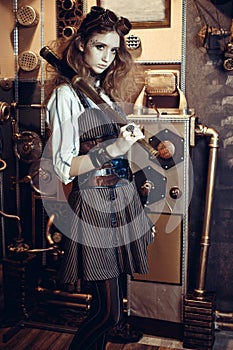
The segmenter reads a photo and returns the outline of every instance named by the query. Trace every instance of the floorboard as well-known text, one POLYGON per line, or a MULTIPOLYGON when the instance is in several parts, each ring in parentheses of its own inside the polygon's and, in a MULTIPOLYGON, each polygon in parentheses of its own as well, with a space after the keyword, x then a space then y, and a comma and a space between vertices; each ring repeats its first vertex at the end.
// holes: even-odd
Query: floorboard
MULTIPOLYGON (((29 326, 25 324, 17 328, 15 333, 7 342, 3 342, 3 335, 6 335, 10 330, 11 332, 16 328, 12 327, 9 327, 9 322, 7 323, 1 322, 0 329, 0 349, 5 350, 68 350, 70 344, 73 338, 73 332, 70 332, 66 329, 62 328, 62 323, 59 327, 59 331, 54 326, 53 320, 49 318, 50 324, 50 331, 48 328, 41 326, 39 327, 34 325, 29 326)), ((182 342, 176 339, 162 338, 156 336, 144 334, 141 340, 137 343, 118 344, 108 343, 105 350, 177 350, 184 349, 182 342)), ((212 350, 233 350, 233 330, 216 330, 215 342, 212 350)), ((3 316, 3 297, 1 269, 1 263, 0 266, 0 321, 3 316)))
MULTIPOLYGON (((21 329, 6 342, 3 342, 3 336, 8 331, 13 329, 9 327, 0 328, 0 349, 3 350, 68 350, 70 344, 73 338, 73 334, 62 332, 57 332, 49 330, 30 328, 26 327, 21 329)), ((142 339, 137 343, 119 344, 107 343, 106 350, 179 350, 181 349, 190 350, 182 346, 182 342, 175 339, 164 338, 148 335, 144 335, 142 339)), ((215 341, 212 350, 233 350, 233 332, 228 330, 216 331, 215 341)))
MULTIPOLYGON (((2 342, 2 336, 11 328, 0 328, 0 335, 1 339, 0 344, 0 349, 5 350, 68 350, 69 345, 71 342, 74 334, 63 333, 44 330, 35 329, 31 328, 23 328, 10 339, 5 343, 2 342)), ((117 344, 111 343, 107 343, 106 350, 167 350, 171 349, 171 347, 151 345, 139 343, 117 344)), ((172 347, 172 349, 176 349, 178 348, 172 347)))

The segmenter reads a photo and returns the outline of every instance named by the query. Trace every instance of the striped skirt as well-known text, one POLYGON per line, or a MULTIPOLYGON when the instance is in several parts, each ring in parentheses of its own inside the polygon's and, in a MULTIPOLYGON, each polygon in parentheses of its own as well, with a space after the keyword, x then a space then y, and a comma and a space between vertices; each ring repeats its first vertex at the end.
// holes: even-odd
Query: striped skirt
POLYGON ((72 218, 70 224, 70 236, 66 238, 65 250, 60 273, 60 283, 74 283, 80 278, 88 281, 95 280, 101 280, 116 277, 123 273, 129 274, 138 273, 142 274, 148 272, 147 251, 147 247, 153 240, 152 223, 146 215, 141 203, 134 181, 128 181, 126 185, 118 187, 112 187, 81 189, 75 185, 69 197, 69 204, 72 209, 72 218))

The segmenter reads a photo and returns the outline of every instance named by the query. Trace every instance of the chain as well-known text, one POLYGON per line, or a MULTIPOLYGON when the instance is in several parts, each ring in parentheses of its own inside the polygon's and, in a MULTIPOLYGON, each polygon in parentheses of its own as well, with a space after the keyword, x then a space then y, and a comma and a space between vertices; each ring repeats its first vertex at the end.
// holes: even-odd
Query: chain
MULTIPOLYGON (((14 38, 13 42, 14 58, 14 85, 15 83, 14 90, 14 100, 16 105, 18 104, 19 100, 19 86, 18 67, 18 63, 19 41, 19 33, 17 24, 16 17, 18 6, 18 2, 19 1, 15 0, 13 2, 14 24, 14 29, 13 34, 14 38)), ((16 164, 15 168, 16 174, 16 182, 15 186, 16 190, 16 206, 17 216, 20 216, 20 195, 19 180, 18 182, 19 176, 19 161, 20 160, 16 159, 16 164)), ((16 107, 15 112, 15 124, 16 130, 18 130, 19 118, 19 111, 16 107)))
MULTIPOLYGON (((45 92, 44 88, 45 78, 45 67, 44 60, 42 60, 41 63, 41 121, 41 135, 43 138, 44 140, 45 134, 45 110, 43 106, 45 98, 45 92)), ((41 13, 40 18, 41 16, 40 25, 40 46, 43 47, 44 47, 44 0, 41 0, 40 11, 41 13)))
POLYGON ((181 80, 180 78, 181 84, 180 82, 182 92, 185 94, 185 83, 186 75, 185 77, 186 65, 186 19, 187 5, 185 0, 183 0, 182 5, 182 40, 181 59, 181 80))

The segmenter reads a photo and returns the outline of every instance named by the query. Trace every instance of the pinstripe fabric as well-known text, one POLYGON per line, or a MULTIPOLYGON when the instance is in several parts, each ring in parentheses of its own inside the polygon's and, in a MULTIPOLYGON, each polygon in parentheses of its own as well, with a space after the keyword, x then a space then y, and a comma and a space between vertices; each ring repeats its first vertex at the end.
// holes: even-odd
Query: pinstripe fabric
POLYGON ((107 279, 118 276, 122 271, 128 274, 139 273, 145 273, 148 271, 147 260, 147 245, 152 242, 151 224, 148 220, 141 206, 135 187, 135 183, 129 183, 128 185, 116 188, 107 188, 83 190, 74 189, 70 196, 70 203, 76 214, 73 219, 71 230, 71 239, 67 239, 66 252, 63 262, 62 277, 62 283, 74 282, 79 278, 83 278, 87 280, 96 280, 107 279), (111 192, 114 192, 115 200, 112 195, 110 200, 99 202, 100 194, 104 198, 109 198, 111 192), (132 198, 131 202, 126 201, 125 208, 122 204, 122 199, 128 196, 132 198), (100 203, 99 209, 92 206, 95 201, 100 203), (106 207, 104 212, 104 202, 106 207))
MULTIPOLYGON (((70 238, 66 238, 65 254, 62 263, 60 274, 61 283, 73 283, 80 278, 88 280, 99 280, 108 279, 119 276, 123 271, 128 274, 139 273, 145 273, 148 271, 147 258, 147 245, 151 243, 153 239, 151 228, 152 224, 146 216, 142 207, 138 193, 134 181, 125 181, 124 185, 119 187, 93 188, 84 188, 75 181, 72 191, 69 197, 69 204, 73 211, 73 215, 70 228, 70 238)), ((72 126, 72 121, 67 122, 69 127, 71 123, 71 130, 79 131, 79 138, 81 145, 85 141, 109 137, 109 134, 116 138, 120 128, 96 107, 95 109, 86 108, 85 112, 78 115, 78 129, 72 126)), ((78 142, 73 139, 74 131, 69 135, 73 137, 68 142, 70 149, 77 147, 78 142)), ((59 105, 63 103, 57 98, 58 103, 55 107, 57 116, 59 120, 65 117, 60 116, 59 105)), ((66 97, 73 113, 75 100, 71 106, 67 94, 66 97)), ((61 140, 64 139, 62 123, 60 127, 61 140)), ((62 167, 66 162, 63 149, 62 167)), ((85 107, 90 103, 87 98, 85 107)), ((75 115, 70 116, 75 120, 75 115)))

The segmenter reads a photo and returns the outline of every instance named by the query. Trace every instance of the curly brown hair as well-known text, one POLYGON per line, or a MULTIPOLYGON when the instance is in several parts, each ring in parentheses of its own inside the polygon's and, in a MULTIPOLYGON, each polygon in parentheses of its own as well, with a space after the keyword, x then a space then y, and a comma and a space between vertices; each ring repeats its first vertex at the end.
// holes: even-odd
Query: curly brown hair
MULTIPOLYGON (((107 95, 109 95, 113 100, 118 101, 131 102, 134 95, 137 90, 137 85, 135 79, 135 72, 136 66, 131 55, 127 49, 123 35, 116 25, 103 27, 103 24, 96 26, 90 30, 84 32, 78 29, 76 33, 71 38, 60 38, 50 43, 50 48, 56 53, 58 57, 76 72, 81 77, 85 78, 85 81, 91 82, 91 71, 83 59, 83 54, 79 49, 81 42, 85 48, 89 40, 97 33, 117 32, 120 38, 120 46, 115 58, 111 65, 108 68, 101 76, 101 86, 107 95)), ((48 99, 54 87, 65 82, 69 84, 69 79, 63 76, 52 67, 48 66, 47 70, 49 78, 46 84, 47 89, 46 94, 48 99)))

